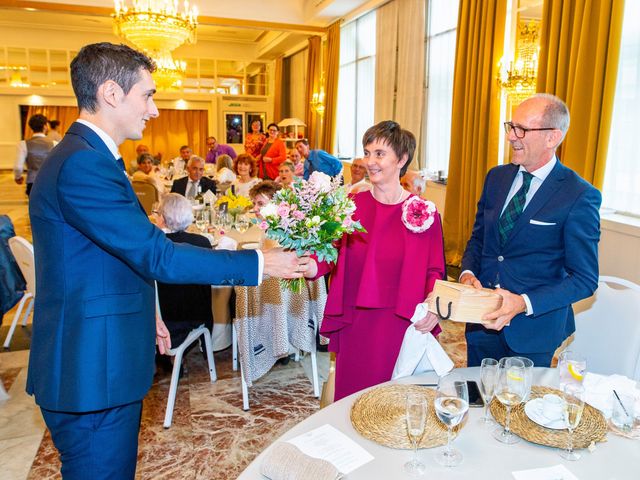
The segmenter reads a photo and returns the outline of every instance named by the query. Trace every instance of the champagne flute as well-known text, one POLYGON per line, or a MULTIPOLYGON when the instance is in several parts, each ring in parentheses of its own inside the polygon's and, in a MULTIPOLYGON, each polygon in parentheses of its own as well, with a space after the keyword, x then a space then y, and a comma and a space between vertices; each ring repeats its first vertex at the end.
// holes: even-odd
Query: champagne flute
POLYGON ((522 402, 526 392, 525 371, 524 364, 521 360, 511 357, 501 358, 498 367, 498 379, 495 391, 495 396, 506 407, 506 416, 504 428, 500 427, 493 432, 493 436, 499 441, 506 444, 513 444, 519 442, 520 439, 510 431, 510 416, 512 407, 517 405, 522 402))
POLYGON ((448 432, 448 438, 446 447, 440 452, 435 455, 435 459, 439 464, 447 467, 451 467, 459 465, 463 458, 462 453, 452 447, 452 428, 461 423, 469 407, 469 401, 468 388, 465 380, 459 373, 455 371, 440 377, 438 384, 435 402, 434 402, 436 414, 440 421, 447 426, 448 432))
POLYGON ((526 403, 530 394, 532 385, 533 377, 533 372, 534 362, 528 358, 520 356, 514 357, 515 358, 522 361, 524 365, 525 373, 525 394, 522 401, 526 403))
POLYGON ((422 393, 409 392, 406 397, 406 416, 407 432, 413 447, 413 459, 404 464, 404 471, 409 474, 415 476, 423 475, 426 471, 426 465, 419 461, 417 454, 417 446, 420 439, 424 433, 427 413, 427 405, 426 398, 422 393))
POLYGON ((236 221, 236 229, 239 233, 243 234, 244 233, 248 230, 249 226, 249 221, 246 215, 244 214, 239 214, 236 221))
POLYGON ((498 361, 492 358, 486 358, 481 361, 480 376, 480 388, 485 404, 485 411, 483 416, 480 421, 486 425, 495 423, 493 419, 489 416, 489 411, 490 403, 493 398, 497 379, 498 365, 498 361))
POLYGON ((565 385, 563 390, 563 394, 565 402, 564 417, 569 432, 567 449, 558 451, 559 455, 566 460, 575 461, 581 458, 581 454, 573 450, 573 432, 580 422, 584 408, 584 403, 585 389, 581 384, 572 383, 565 385))

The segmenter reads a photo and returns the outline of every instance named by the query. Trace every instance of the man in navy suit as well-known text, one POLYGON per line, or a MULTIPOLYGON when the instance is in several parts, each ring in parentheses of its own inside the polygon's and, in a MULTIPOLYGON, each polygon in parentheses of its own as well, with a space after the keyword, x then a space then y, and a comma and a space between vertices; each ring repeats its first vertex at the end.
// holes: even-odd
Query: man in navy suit
POLYGON ((200 157, 193 155, 188 161, 186 169, 188 173, 188 176, 174 181, 171 190, 172 193, 178 193, 190 199, 194 198, 197 195, 199 187, 203 194, 209 190, 213 193, 216 194, 216 182, 204 176, 204 169, 205 161, 200 157))
POLYGON ((562 100, 550 94, 537 94, 521 103, 514 112, 513 120, 504 124, 512 150, 512 163, 494 168, 487 173, 472 233, 463 257, 460 283, 481 287, 495 288, 503 300, 501 308, 485 316, 483 325, 467 324, 468 365, 477 367, 485 357, 499 358, 507 356, 521 355, 530 358, 536 366, 549 366, 556 348, 576 329, 571 304, 592 295, 598 285, 598 244, 600 233, 599 209, 601 202, 601 193, 570 169, 561 164, 555 154, 569 127, 569 111, 562 100))
POLYGON ((79 117, 47 159, 33 187, 30 208, 35 254, 37 294, 26 392, 34 395, 60 455, 64 479, 134 479, 142 399, 152 383, 156 340, 162 354, 171 346, 167 328, 155 319, 154 281, 190 284, 257 285, 263 274, 296 278, 306 271, 308 259, 281 252, 223 252, 172 243, 144 214, 128 180, 117 147, 126 139, 140 140, 147 121, 159 115, 153 100, 155 87, 151 74, 156 67, 148 57, 126 46, 101 43, 83 47, 71 64, 71 78, 79 109, 79 117))

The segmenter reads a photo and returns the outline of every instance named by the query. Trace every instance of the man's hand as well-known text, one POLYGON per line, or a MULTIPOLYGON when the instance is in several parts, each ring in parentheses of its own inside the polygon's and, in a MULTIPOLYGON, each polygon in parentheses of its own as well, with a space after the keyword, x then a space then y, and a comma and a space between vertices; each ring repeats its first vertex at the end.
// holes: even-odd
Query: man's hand
POLYGON ((156 342, 160 354, 167 354, 167 352, 171 347, 171 343, 170 334, 166 326, 159 316, 156 316, 156 342))
POLYGON ((459 283, 466 285, 470 285, 477 289, 481 289, 482 285, 480 281, 471 273, 469 272, 465 272, 460 278, 459 283))
POLYGON ((15 178, 15 183, 20 185, 23 184, 24 180, 24 177, 21 176, 20 178, 15 178))
POLYGON ((511 319, 518 314, 526 312, 526 304, 523 297, 500 288, 498 288, 493 291, 502 297, 502 305, 498 310, 484 315, 483 318, 483 324, 487 329, 500 330, 510 323, 511 319))
POLYGON ((295 252, 285 251, 281 248, 276 248, 268 250, 263 250, 264 266, 264 275, 288 279, 304 277, 309 268, 310 258, 308 255, 298 257, 295 252))
POLYGON ((427 312, 427 315, 422 319, 414 323, 415 329, 424 334, 428 333, 435 327, 439 320, 438 316, 431 312, 427 312))

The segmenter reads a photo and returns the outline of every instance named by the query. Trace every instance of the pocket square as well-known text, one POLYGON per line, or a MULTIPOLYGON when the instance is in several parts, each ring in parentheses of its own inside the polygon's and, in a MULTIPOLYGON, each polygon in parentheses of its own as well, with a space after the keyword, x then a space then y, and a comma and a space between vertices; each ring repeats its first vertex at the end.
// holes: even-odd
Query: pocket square
POLYGON ((531 219, 529 223, 533 225, 548 226, 552 226, 557 224, 554 222, 547 222, 531 219))

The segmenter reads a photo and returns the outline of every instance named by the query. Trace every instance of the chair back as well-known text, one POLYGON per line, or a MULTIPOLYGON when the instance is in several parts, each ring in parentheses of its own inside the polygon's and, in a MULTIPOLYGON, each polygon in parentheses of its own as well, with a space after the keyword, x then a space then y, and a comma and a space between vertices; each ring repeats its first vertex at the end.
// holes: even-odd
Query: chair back
POLYGON ((27 292, 32 294, 35 296, 36 291, 35 274, 35 267, 34 252, 32 244, 22 237, 16 236, 8 239, 9 247, 27 284, 27 292))
POLYGON ((137 196, 140 203, 148 216, 152 213, 153 204, 159 200, 158 190, 151 184, 149 183, 137 181, 133 181, 132 184, 133 189, 137 196))
POLYGON ((573 305, 576 322, 575 339, 568 349, 585 357, 587 361, 587 370, 600 374, 621 374, 640 382, 640 319, 637 315, 640 311, 640 286, 626 280, 614 277, 600 276, 598 288, 594 295, 573 305))

